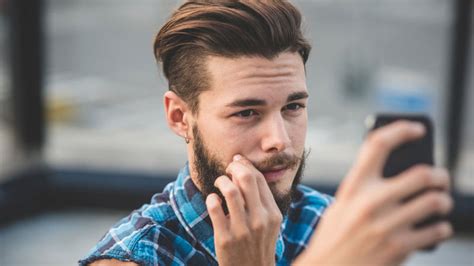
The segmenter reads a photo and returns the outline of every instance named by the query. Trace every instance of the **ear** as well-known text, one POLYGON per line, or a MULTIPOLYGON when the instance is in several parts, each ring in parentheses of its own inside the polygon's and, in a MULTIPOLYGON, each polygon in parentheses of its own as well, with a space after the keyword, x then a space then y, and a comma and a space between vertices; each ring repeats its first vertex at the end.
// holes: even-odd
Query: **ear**
POLYGON ((183 137, 183 138, 192 136, 191 131, 191 120, 192 116, 191 111, 188 106, 186 102, 180 98, 177 94, 172 91, 167 91, 163 96, 166 117, 168 125, 177 135, 183 137))

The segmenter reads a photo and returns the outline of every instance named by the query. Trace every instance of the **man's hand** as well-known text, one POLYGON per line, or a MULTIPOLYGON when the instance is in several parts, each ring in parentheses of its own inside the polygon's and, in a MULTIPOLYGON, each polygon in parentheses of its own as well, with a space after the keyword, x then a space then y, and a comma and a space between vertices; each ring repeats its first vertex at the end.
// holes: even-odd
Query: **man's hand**
POLYGON ((362 148, 357 161, 341 185, 336 195, 336 202, 327 209, 307 248, 295 262, 296 265, 396 265, 402 263, 413 251, 439 242, 449 237, 452 233, 452 229, 449 223, 442 222, 415 230, 414 224, 433 214, 446 214, 451 210, 453 203, 448 193, 450 184, 448 173, 444 170, 426 166, 415 166, 393 178, 387 179, 382 178, 382 169, 391 150, 403 143, 421 137, 424 133, 424 129, 420 125, 401 120, 371 133, 362 148), (410 196, 427 189, 429 190, 407 201, 410 196))
POLYGON ((282 215, 263 176, 248 160, 237 154, 226 170, 227 176, 221 176, 216 179, 215 185, 222 193, 228 206, 229 214, 225 215, 221 205, 221 201, 217 194, 212 194, 207 197, 206 204, 214 229, 215 246, 219 265, 275 265, 275 247, 282 219, 282 215))

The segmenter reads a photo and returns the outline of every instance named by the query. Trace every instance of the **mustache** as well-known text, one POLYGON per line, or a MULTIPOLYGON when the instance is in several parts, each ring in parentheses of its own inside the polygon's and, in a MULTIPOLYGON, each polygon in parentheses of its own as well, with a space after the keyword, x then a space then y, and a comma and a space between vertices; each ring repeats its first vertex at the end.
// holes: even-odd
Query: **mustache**
POLYGON ((300 157, 301 156, 287 154, 281 153, 283 154, 276 154, 260 162, 256 163, 254 163, 255 168, 261 172, 267 172, 272 170, 272 168, 276 167, 280 167, 294 169, 299 166, 300 162, 304 159, 304 154, 300 157))

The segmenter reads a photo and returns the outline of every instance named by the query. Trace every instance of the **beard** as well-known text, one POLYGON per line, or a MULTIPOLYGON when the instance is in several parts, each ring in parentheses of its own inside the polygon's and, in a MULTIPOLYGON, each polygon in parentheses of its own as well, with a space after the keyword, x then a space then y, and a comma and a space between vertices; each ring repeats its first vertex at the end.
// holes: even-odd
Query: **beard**
MULTIPOLYGON (((197 173, 197 179, 199 183, 201 192, 205 198, 212 193, 216 193, 222 200, 222 206, 225 214, 228 214, 227 204, 224 197, 217 187, 214 186, 214 182, 219 176, 226 175, 225 171, 226 167, 208 150, 196 125, 193 125, 193 136, 194 140, 193 144, 194 152, 194 168, 197 173)), ((269 158, 259 163, 253 163, 257 170, 261 172, 265 172, 276 166, 284 166, 288 169, 293 169, 298 168, 290 188, 285 191, 279 191, 274 184, 268 184, 275 201, 282 215, 286 215, 291 203, 291 202, 297 191, 297 186, 300 182, 304 170, 305 162, 307 155, 306 151, 303 151, 303 154, 299 157, 295 155, 281 154, 276 154, 269 158)))

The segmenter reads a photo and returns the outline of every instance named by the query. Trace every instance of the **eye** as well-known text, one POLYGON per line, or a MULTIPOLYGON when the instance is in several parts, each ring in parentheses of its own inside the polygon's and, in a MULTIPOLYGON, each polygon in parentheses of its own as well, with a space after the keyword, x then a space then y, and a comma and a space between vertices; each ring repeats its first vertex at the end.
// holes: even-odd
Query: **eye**
POLYGON ((255 110, 249 109, 248 110, 244 110, 236 113, 233 115, 235 116, 243 118, 248 118, 257 114, 255 110))
POLYGON ((304 108, 306 107, 302 104, 298 103, 291 103, 285 106, 285 110, 287 110, 296 111, 300 109, 304 108))

